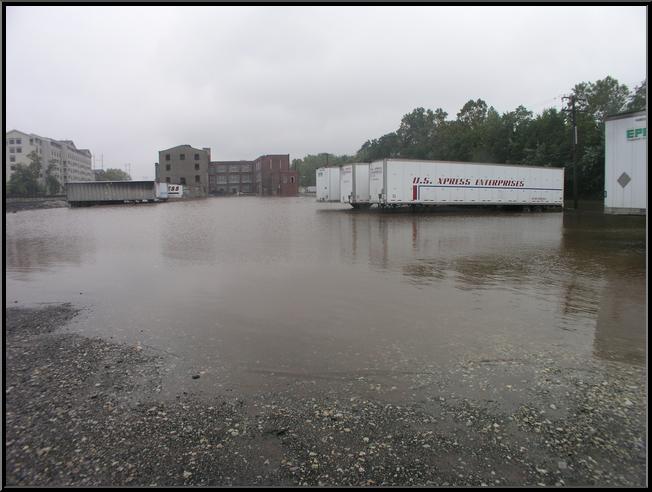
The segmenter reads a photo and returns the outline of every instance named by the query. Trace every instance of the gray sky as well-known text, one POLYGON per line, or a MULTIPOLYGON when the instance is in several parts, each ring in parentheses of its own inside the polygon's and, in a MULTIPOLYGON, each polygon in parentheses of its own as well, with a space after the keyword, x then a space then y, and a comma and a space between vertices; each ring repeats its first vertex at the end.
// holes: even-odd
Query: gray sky
POLYGON ((355 153, 365 140, 396 130, 402 116, 416 107, 443 108, 453 118, 467 100, 481 98, 502 113, 522 104, 535 112, 561 103, 559 98, 580 81, 594 81, 610 75, 634 89, 646 76, 646 7, 484 7, 472 6, 460 7, 259 7, 67 7, 11 6, 6 8, 6 127, 57 139, 72 139, 76 145, 104 158, 104 167, 121 167, 130 162, 133 179, 153 177, 159 150, 182 144, 211 148, 213 160, 251 159, 265 153, 288 153, 295 159, 310 153, 355 153))

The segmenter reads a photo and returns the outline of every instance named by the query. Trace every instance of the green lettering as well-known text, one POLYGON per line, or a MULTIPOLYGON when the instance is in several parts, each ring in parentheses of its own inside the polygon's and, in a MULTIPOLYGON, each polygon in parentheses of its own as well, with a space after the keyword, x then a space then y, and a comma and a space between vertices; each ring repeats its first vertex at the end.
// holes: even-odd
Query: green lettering
POLYGON ((642 138, 646 138, 647 131, 646 127, 642 127, 640 128, 630 129, 626 131, 626 135, 628 140, 636 140, 642 138))

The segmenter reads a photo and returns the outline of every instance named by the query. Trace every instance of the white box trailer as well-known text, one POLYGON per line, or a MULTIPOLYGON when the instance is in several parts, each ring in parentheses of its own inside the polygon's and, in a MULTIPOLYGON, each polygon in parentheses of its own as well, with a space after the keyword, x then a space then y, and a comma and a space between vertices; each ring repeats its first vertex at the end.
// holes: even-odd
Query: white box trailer
POLYGON ((349 203, 355 208, 370 206, 369 183, 369 163, 355 163, 342 166, 340 173, 340 187, 341 203, 349 203))
POLYGON ((323 167, 316 170, 316 199, 320 202, 340 202, 340 167, 323 167))
POLYGON ((163 183, 157 182, 156 185, 156 198, 160 200, 167 200, 168 198, 168 183, 163 183))
POLYGON ((65 184, 66 194, 66 198, 71 206, 99 204, 134 202, 148 202, 156 200, 158 192, 156 183, 153 181, 80 181, 78 182, 69 182, 65 184))
POLYGON ((370 190, 371 202, 381 206, 422 205, 529 205, 563 207, 564 185, 564 168, 556 168, 498 164, 445 161, 435 161, 396 159, 386 159, 370 163, 370 190))
POLYGON ((614 214, 646 214, 647 206, 647 132, 646 111, 622 114, 612 116, 605 118, 605 175, 604 208, 605 213, 614 214))

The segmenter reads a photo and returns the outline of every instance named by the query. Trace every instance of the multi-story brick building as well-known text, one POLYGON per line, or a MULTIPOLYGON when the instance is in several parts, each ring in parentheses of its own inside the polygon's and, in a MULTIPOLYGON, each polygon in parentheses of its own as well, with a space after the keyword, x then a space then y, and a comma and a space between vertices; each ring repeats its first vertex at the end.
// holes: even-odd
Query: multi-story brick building
POLYGON ((78 149, 71 140, 57 140, 33 134, 29 134, 16 130, 12 130, 6 133, 5 148, 6 181, 8 181, 19 164, 27 166, 32 162, 29 156, 33 151, 40 158, 41 164, 40 182, 45 185, 45 179, 48 174, 56 178, 61 186, 71 181, 91 181, 95 178, 92 170, 92 153, 87 149, 78 149))
POLYGON ((289 154, 277 154, 275 155, 264 155, 257 158, 254 162, 254 190, 258 195, 291 196, 298 196, 298 171, 290 169, 290 161, 289 154))
POLYGON ((180 145, 166 150, 159 151, 159 161, 155 166, 157 182, 166 182, 172 184, 184 185, 184 196, 194 197, 207 196, 209 187, 208 172, 210 160, 210 148, 197 149, 187 145, 180 145))
POLYGON ((159 163, 156 163, 156 181, 184 185, 184 196, 205 196, 209 194, 225 195, 230 194, 248 194, 284 196, 298 196, 298 171, 290 169, 289 154, 259 156, 255 161, 210 161, 210 148, 195 149, 188 145, 182 145, 159 152, 159 163))
POLYGON ((237 194, 244 193, 246 194, 254 192, 253 187, 253 168, 254 162, 242 160, 240 161, 214 161, 209 163, 209 174, 208 178, 209 186, 209 193, 222 195, 227 194, 237 194))

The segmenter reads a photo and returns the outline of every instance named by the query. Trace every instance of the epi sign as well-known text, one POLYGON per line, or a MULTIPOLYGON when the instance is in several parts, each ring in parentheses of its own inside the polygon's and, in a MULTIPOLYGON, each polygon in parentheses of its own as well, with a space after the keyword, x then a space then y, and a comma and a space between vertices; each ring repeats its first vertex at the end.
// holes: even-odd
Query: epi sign
POLYGON ((626 137, 628 141, 637 140, 641 139, 646 138, 646 129, 647 128, 644 127, 640 128, 634 128, 626 130, 626 137))

